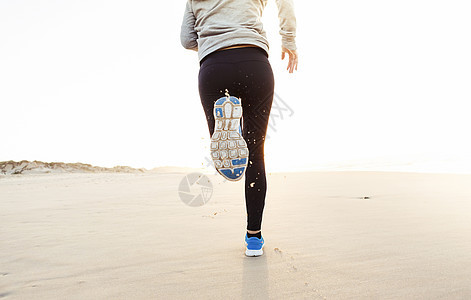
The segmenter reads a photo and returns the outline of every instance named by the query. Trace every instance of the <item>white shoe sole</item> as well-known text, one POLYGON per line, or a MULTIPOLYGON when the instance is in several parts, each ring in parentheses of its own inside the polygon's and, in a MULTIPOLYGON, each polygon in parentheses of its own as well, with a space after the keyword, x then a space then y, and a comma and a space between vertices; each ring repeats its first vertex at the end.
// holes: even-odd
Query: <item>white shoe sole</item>
POLYGON ((242 116, 242 108, 240 100, 231 96, 229 97, 223 97, 217 100, 214 106, 215 128, 214 132, 211 138, 211 157, 214 163, 216 169, 225 179, 232 181, 237 181, 241 179, 247 167, 249 152, 245 141, 239 132, 240 124, 240 119, 242 116))
POLYGON ((256 256, 260 256, 263 255, 263 249, 257 250, 252 250, 246 249, 246 253, 245 251, 246 256, 252 257, 256 256))

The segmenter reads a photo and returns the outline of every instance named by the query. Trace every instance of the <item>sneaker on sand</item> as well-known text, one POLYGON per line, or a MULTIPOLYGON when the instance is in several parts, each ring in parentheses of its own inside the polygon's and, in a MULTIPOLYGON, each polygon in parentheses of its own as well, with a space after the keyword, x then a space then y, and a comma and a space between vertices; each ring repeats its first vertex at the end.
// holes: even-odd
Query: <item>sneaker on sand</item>
POLYGON ((237 181, 241 179, 247 167, 249 151, 247 145, 240 132, 240 119, 242 116, 242 110, 241 101, 235 97, 228 95, 217 100, 214 106, 215 130, 211 138, 211 157, 214 163, 216 170, 226 179, 232 181, 237 181))
POLYGON ((262 248, 264 244, 264 240, 263 237, 260 239, 256 237, 252 237, 248 238, 247 233, 245 237, 246 247, 246 253, 245 251, 246 256, 260 256, 264 253, 262 248))

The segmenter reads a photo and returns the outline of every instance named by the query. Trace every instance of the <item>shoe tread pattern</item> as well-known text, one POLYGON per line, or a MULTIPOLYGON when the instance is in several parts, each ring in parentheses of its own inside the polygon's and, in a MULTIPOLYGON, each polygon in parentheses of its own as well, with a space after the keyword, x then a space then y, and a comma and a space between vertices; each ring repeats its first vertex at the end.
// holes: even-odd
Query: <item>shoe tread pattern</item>
POLYGON ((247 167, 249 150, 245 141, 239 132, 240 122, 242 115, 242 108, 240 100, 235 97, 232 96, 228 97, 223 97, 217 100, 214 106, 215 130, 211 138, 211 146, 210 144, 211 156, 215 167, 220 174, 227 179, 232 181, 236 181, 240 180, 247 167))

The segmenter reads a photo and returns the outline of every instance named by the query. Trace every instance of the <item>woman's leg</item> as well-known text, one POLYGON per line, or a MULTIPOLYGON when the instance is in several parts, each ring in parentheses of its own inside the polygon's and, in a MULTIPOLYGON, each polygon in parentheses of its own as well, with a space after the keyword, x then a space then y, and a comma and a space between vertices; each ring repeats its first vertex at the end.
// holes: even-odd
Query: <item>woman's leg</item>
POLYGON ((267 187, 264 159, 264 143, 266 136, 270 111, 273 99, 274 89, 274 82, 272 70, 268 60, 261 50, 245 48, 216 52, 216 55, 212 55, 202 64, 199 75, 199 88, 201 100, 208 124, 210 134, 214 133, 214 121, 213 110, 214 102, 225 94, 226 88, 232 96, 241 98, 243 109, 243 135, 249 150, 249 161, 246 172, 245 185, 245 191, 247 215, 247 231, 260 231, 267 187))
POLYGON ((249 150, 249 161, 246 172, 245 179, 245 190, 247 217, 247 230, 252 232, 261 230, 261 226, 267 187, 264 158, 264 147, 274 92, 274 83, 272 70, 268 63, 258 62, 248 62, 243 64, 243 68, 247 86, 242 89, 241 94, 243 110, 243 135, 249 150))

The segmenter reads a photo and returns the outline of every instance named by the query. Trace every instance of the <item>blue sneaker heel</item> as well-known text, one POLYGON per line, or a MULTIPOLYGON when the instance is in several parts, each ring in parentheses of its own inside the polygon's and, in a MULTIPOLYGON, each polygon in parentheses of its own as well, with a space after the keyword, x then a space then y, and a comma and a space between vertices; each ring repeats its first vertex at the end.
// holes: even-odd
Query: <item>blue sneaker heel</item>
POLYGON ((248 238, 247 233, 245 237, 246 247, 246 253, 245 251, 246 256, 252 256, 250 257, 257 256, 261 256, 263 253, 263 249, 264 241, 263 237, 260 239, 256 237, 252 237, 248 238))

